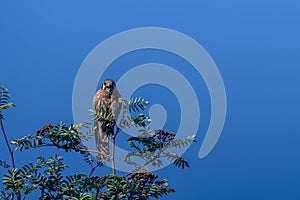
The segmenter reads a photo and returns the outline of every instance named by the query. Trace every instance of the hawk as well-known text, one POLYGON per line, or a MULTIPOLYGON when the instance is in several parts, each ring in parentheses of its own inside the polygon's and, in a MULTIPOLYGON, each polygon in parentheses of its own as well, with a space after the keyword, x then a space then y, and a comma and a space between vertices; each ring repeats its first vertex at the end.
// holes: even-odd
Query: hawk
POLYGON ((95 119, 94 121, 94 125, 96 145, 97 150, 96 157, 97 160, 106 161, 109 156, 109 148, 110 137, 114 132, 114 128, 121 109, 121 103, 119 103, 119 98, 121 97, 117 89, 114 81, 110 79, 106 79, 102 84, 101 89, 97 91, 94 97, 93 104, 94 109, 96 113, 100 112, 101 110, 107 113, 111 113, 114 120, 109 122, 105 122, 95 119))

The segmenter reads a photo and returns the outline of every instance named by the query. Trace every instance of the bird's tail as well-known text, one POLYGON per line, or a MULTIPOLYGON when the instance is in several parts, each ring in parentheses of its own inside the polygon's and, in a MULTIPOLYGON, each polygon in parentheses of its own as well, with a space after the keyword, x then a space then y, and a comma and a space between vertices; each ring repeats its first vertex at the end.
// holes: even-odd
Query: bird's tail
POLYGON ((109 157, 109 130, 102 127, 102 123, 98 121, 95 121, 94 124, 95 131, 96 149, 97 147, 96 159, 102 161, 107 161, 107 160, 109 157))

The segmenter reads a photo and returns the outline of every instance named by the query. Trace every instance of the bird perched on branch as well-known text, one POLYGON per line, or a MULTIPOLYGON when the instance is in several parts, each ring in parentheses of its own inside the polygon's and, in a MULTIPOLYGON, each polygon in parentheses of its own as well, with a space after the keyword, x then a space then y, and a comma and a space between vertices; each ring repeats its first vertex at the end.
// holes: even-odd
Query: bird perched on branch
POLYGON ((118 102, 121 97, 117 89, 114 81, 110 79, 106 79, 102 84, 101 89, 97 91, 93 101, 93 106, 96 114, 102 112, 105 116, 107 113, 111 116, 109 120, 94 119, 94 125, 96 145, 97 149, 96 158, 97 160, 106 161, 109 156, 109 149, 110 137, 114 132, 114 128, 121 109, 121 103, 118 102))

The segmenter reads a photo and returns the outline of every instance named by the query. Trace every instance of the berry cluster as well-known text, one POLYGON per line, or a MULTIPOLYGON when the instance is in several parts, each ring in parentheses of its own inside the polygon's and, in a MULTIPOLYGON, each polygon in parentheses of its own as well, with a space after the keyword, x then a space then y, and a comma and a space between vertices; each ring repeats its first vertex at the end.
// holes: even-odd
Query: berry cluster
POLYGON ((149 182, 153 182, 157 177, 158 179, 158 175, 156 174, 154 174, 150 172, 139 172, 137 173, 131 173, 128 175, 128 179, 131 180, 135 181, 143 179, 145 182, 145 183, 149 182))
POLYGON ((50 132, 53 127, 53 124, 50 124, 46 125, 37 131, 36 132, 36 136, 45 136, 46 134, 50 132))
POLYGON ((175 134, 167 131, 161 130, 155 130, 155 137, 156 137, 164 144, 165 144, 174 139, 175 138, 175 134))

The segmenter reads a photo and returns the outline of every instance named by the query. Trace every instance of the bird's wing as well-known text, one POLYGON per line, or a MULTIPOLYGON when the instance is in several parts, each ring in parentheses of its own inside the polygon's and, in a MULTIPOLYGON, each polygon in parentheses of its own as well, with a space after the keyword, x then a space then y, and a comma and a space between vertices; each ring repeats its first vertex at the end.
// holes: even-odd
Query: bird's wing
POLYGON ((117 121, 119 114, 121 110, 122 105, 119 101, 119 98, 121 98, 121 96, 117 89, 114 89, 112 95, 112 102, 110 108, 113 115, 115 121, 117 121))
MULTIPOLYGON (((96 145, 98 153, 96 155, 96 159, 99 160, 106 161, 109 155, 109 130, 105 128, 101 122, 97 120, 94 120, 94 124, 95 136, 96 145)), ((107 106, 106 103, 107 103, 101 94, 106 91, 99 90, 94 97, 93 104, 93 106, 95 110, 95 112, 98 112, 102 106, 107 106)))
POLYGON ((93 106, 95 110, 95 111, 99 111, 100 108, 102 103, 101 100, 101 90, 97 91, 97 92, 94 97, 93 102, 93 106))

